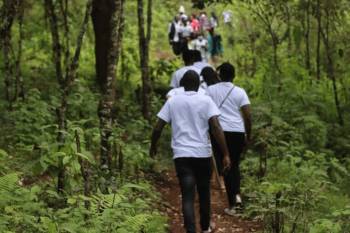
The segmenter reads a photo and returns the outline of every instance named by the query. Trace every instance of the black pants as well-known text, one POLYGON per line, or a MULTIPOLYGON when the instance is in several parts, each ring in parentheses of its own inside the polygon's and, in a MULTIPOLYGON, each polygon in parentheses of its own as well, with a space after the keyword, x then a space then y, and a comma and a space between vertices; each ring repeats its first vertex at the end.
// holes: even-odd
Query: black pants
POLYGON ((238 132, 224 132, 229 152, 232 165, 230 170, 224 173, 222 172, 223 166, 223 154, 220 149, 218 144, 212 136, 211 139, 214 154, 220 174, 224 176, 225 187, 230 207, 234 206, 236 201, 235 196, 240 193, 240 170, 239 166, 241 153, 242 153, 245 143, 245 134, 238 132))
POLYGON ((206 230, 209 228, 210 220, 210 188, 211 166, 211 158, 176 158, 175 161, 175 166, 181 189, 182 197, 182 210, 184 219, 184 223, 187 233, 196 233, 195 218, 194 204, 195 198, 195 189, 197 188, 198 195, 199 199, 200 209, 200 223, 202 230, 206 230))

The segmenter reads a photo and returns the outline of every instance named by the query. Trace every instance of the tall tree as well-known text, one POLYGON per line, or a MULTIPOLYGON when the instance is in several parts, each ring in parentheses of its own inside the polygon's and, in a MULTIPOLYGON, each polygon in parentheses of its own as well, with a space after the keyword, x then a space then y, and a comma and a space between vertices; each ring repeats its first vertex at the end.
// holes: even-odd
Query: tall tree
POLYGON ((273 51, 273 64, 278 73, 282 73, 279 62, 278 50, 280 45, 285 39, 290 37, 290 24, 288 4, 284 1, 279 0, 275 1, 274 0, 260 1, 258 2, 254 0, 241 0, 246 3, 254 15, 262 25, 270 37, 272 45, 273 51))
POLYGON ((16 100, 19 96, 23 99, 25 98, 24 87, 24 86, 21 67, 22 54, 23 28, 24 8, 24 1, 20 1, 18 7, 18 14, 17 12, 18 18, 18 33, 17 54, 15 64, 15 78, 16 76, 15 85, 15 89, 14 100, 16 100))
MULTIPOLYGON (((80 53, 85 33, 86 32, 92 8, 92 0, 87 1, 85 13, 84 17, 77 39, 76 46, 74 54, 65 70, 64 76, 62 72, 61 49, 61 43, 59 37, 58 23, 57 20, 58 20, 55 9, 55 6, 52 0, 45 0, 45 5, 48 17, 49 17, 51 33, 52 37, 52 46, 54 57, 54 61, 56 69, 56 77, 59 83, 61 91, 61 101, 60 106, 56 109, 58 125, 58 133, 57 140, 59 145, 59 149, 62 149, 65 143, 65 132, 67 129, 66 119, 67 105, 67 100, 69 96, 73 82, 74 82, 79 64, 80 53)), ((63 192, 64 188, 65 174, 65 169, 62 161, 59 161, 59 170, 58 175, 57 188, 58 192, 63 192)))
POLYGON ((149 48, 151 36, 152 14, 152 0, 148 0, 147 15, 147 25, 146 23, 147 30, 145 34, 144 9, 143 0, 137 0, 138 24, 139 43, 140 63, 141 70, 142 86, 142 112, 145 119, 150 120, 150 100, 151 88, 149 66, 149 48))
POLYGON ((316 55, 316 74, 317 80, 320 80, 321 72, 321 67, 320 69, 321 63, 321 41, 322 23, 322 16, 321 9, 322 5, 321 4, 321 0, 317 0, 316 10, 317 28, 317 36, 316 55))
POLYGON ((9 108, 11 108, 13 99, 12 94, 12 86, 14 82, 13 77, 13 71, 11 61, 11 53, 12 49, 11 42, 11 29, 16 15, 16 11, 19 3, 17 0, 4 0, 3 3, 1 15, 1 19, 2 21, 0 27, 1 44, 3 52, 4 68, 4 78, 5 88, 4 92, 5 94, 5 98, 9 104, 9 108))
POLYGON ((341 109, 337 84, 334 61, 334 55, 336 50, 336 46, 333 39, 331 34, 335 31, 336 24, 335 23, 339 16, 337 10, 340 6, 337 4, 337 0, 333 2, 327 2, 324 6, 324 26, 321 30, 321 33, 325 50, 326 59, 327 63, 327 74, 328 78, 332 81, 332 85, 334 100, 335 105, 338 117, 338 123, 343 126, 344 123, 343 115, 341 109))
POLYGON ((302 13, 303 15, 301 21, 302 26, 303 30, 304 39, 305 43, 305 67, 309 72, 309 74, 311 74, 311 70, 310 51, 310 39, 311 21, 310 17, 311 13, 311 1, 309 0, 304 0, 300 1, 300 6, 299 11, 304 12, 302 13))
POLYGON ((111 18, 116 4, 114 0, 93 0, 93 7, 91 16, 92 16, 93 27, 95 35, 95 60, 96 76, 96 80, 102 92, 104 92, 103 87, 104 89, 107 79, 108 55, 110 47, 111 27, 111 18))
POLYGON ((101 144, 100 150, 101 168, 110 168, 111 149, 110 138, 112 135, 112 108, 114 103, 115 85, 116 72, 122 37, 123 27, 124 0, 94 0, 93 5, 93 10, 92 14, 95 36, 96 73, 102 92, 98 113, 100 120, 100 130, 101 144))

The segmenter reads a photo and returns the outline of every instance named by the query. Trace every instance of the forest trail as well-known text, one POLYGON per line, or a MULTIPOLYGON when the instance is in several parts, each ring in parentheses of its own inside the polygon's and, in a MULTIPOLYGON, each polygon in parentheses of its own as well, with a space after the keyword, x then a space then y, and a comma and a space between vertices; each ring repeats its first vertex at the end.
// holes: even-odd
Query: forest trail
MULTIPOLYGON (((179 183, 173 168, 166 171, 157 178, 156 185, 158 192, 161 193, 164 204, 161 209, 164 214, 168 216, 169 220, 169 233, 184 233, 183 222, 181 211, 181 197, 179 183)), ((223 213, 224 207, 225 209, 226 194, 217 189, 211 188, 212 220, 216 226, 216 233, 246 233, 257 232, 261 225, 256 221, 248 220, 238 217, 234 217, 228 216, 223 213)), ((198 207, 196 204, 196 217, 198 222, 198 207)), ((212 179, 212 187, 216 187, 214 185, 214 179, 212 179)), ((197 222, 197 229, 199 229, 199 223, 197 222)))

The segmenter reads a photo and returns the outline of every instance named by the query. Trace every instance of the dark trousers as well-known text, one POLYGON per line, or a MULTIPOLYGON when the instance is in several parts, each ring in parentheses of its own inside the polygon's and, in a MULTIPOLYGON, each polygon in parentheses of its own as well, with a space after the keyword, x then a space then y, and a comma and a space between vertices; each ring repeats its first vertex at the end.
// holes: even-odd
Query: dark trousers
POLYGON ((182 197, 182 210, 184 219, 184 223, 187 233, 196 233, 194 204, 195 198, 195 189, 197 189, 199 199, 200 209, 200 223, 202 230, 206 230, 209 228, 210 220, 210 188, 211 166, 211 158, 178 158, 174 160, 175 162, 175 166, 181 189, 182 197))
POLYGON ((211 137, 211 140, 214 154, 220 174, 224 176, 225 187, 230 207, 234 206, 236 201, 235 196, 240 193, 240 170, 239 166, 241 154, 243 150, 245 143, 245 134, 238 132, 224 132, 229 152, 232 165, 230 170, 224 173, 222 172, 223 166, 223 154, 220 149, 219 146, 213 137, 211 137))

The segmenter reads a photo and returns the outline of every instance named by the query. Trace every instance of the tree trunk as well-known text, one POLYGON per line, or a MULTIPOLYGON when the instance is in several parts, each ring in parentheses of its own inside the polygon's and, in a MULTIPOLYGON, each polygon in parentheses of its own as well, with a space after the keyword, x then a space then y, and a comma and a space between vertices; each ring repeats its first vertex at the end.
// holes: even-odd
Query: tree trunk
POLYGON ((8 0, 4 0, 3 7, 3 18, 4 22, 2 23, 2 27, 0 33, 2 45, 4 65, 4 70, 5 98, 8 102, 10 110, 12 107, 12 102, 13 100, 12 95, 12 91, 11 91, 13 83, 12 77, 13 75, 13 71, 11 63, 10 55, 11 51, 11 30, 16 12, 17 1, 8 0))
MULTIPOLYGON (((96 60, 99 64, 99 65, 104 64, 103 70, 106 70, 105 77, 98 77, 104 80, 102 88, 103 92, 100 100, 98 113, 100 120, 101 150, 100 148, 101 169, 109 169, 111 160, 111 149, 110 138, 112 134, 112 109, 114 101, 114 96, 115 86, 114 81, 116 77, 116 73, 118 58, 120 50, 120 43, 122 38, 123 20, 123 14, 124 0, 114 0, 109 2, 113 5, 110 9, 110 21, 106 24, 110 25, 103 28, 109 32, 102 32, 97 19, 101 19, 97 15, 103 11, 96 9, 92 17, 95 18, 94 28, 95 26, 95 36, 96 50, 100 49, 98 43, 105 39, 106 34, 109 34, 108 43, 106 43, 105 48, 108 52, 107 56, 98 56, 98 52, 96 51, 96 60), (101 34, 96 34, 97 32, 101 32, 101 34)), ((106 4, 106 1, 101 1, 100 5, 106 4)), ((96 0, 94 7, 99 7, 96 0)), ((98 69, 97 65, 95 69, 98 69)))
POLYGON ((143 0, 138 0, 138 27, 139 41, 140 63, 141 70, 142 86, 142 111, 144 119, 150 120, 150 100, 151 86, 149 74, 149 44, 151 36, 152 11, 152 0, 148 0, 147 19, 147 35, 145 35, 145 25, 143 13, 143 0))
MULTIPOLYGON (((78 156, 79 163, 81 168, 81 174, 83 178, 84 184, 84 196, 88 197, 89 196, 90 196, 91 189, 90 178, 90 172, 89 168, 88 163, 81 158, 81 156, 78 156)), ((80 137, 78 131, 79 130, 75 130, 75 135, 77 151, 79 153, 81 153, 81 146, 80 137)), ((90 202, 87 200, 85 200, 84 203, 86 209, 89 209, 90 207, 90 202)))
POLYGON ((249 35, 250 43, 250 47, 252 56, 251 63, 251 72, 249 74, 250 77, 254 77, 255 74, 257 70, 256 47, 256 32, 251 32, 249 35))
POLYGON ((68 73, 70 53, 70 41, 69 32, 68 13, 68 0, 60 0, 59 3, 60 7, 60 11, 63 17, 64 38, 64 61, 66 75, 68 73))
POLYGON ((23 29, 23 24, 24 10, 23 1, 19 2, 18 17, 18 27, 19 31, 18 46, 18 50, 16 60, 15 69, 16 69, 15 73, 16 77, 15 92, 15 100, 19 97, 21 97, 23 101, 25 99, 24 86, 21 68, 22 52, 23 29))
POLYGON ((93 0, 93 9, 91 14, 95 36, 95 62, 96 76, 96 80, 102 92, 106 92, 103 89, 107 80, 108 54, 110 46, 111 28, 110 21, 111 23, 111 17, 113 13, 113 9, 115 4, 115 0, 93 0))
POLYGON ((327 9, 325 9, 326 17, 326 19, 325 32, 321 32, 325 48, 326 55, 327 59, 327 74, 328 78, 332 80, 332 85, 334 97, 334 100, 338 117, 338 122, 340 125, 344 125, 344 122, 342 113, 340 105, 339 97, 336 80, 334 67, 332 48, 336 46, 329 45, 331 44, 330 40, 329 17, 329 13, 327 9))
POLYGON ((282 73, 279 66, 278 57, 278 50, 279 40, 277 36, 274 32, 272 28, 272 25, 269 25, 268 28, 269 36, 270 34, 273 50, 273 61, 275 68, 278 72, 278 73, 282 73))
POLYGON ((322 28, 321 15, 321 5, 320 0, 317 0, 317 8, 316 12, 317 24, 317 39, 316 56, 316 74, 317 80, 320 80, 320 62, 321 64, 320 55, 321 37, 322 28))
POLYGON ((56 14, 54 5, 53 0, 45 0, 45 5, 46 13, 49 19, 51 33, 52 41, 52 46, 54 63, 55 63, 56 78, 59 84, 62 86, 64 81, 62 70, 61 57, 61 48, 59 32, 57 21, 57 16, 56 14))
MULTIPOLYGON (((88 0, 85 13, 84 19, 77 39, 77 43, 74 55, 68 67, 66 67, 66 73, 64 78, 62 75, 61 52, 59 34, 57 23, 57 18, 52 0, 45 0, 45 4, 50 23, 50 27, 52 36, 52 41, 53 45, 54 61, 56 68, 56 77, 59 83, 62 92, 61 97, 61 104, 56 110, 58 125, 58 129, 57 141, 59 146, 59 150, 61 150, 65 143, 65 131, 67 130, 66 119, 67 105, 67 101, 70 91, 71 86, 75 78, 79 60, 81 48, 84 36, 87 29, 88 21, 91 13, 92 5, 92 0, 88 0)), ((57 186, 57 192, 62 193, 64 189, 65 169, 61 160, 58 164, 59 168, 57 186)), ((63 15, 67 15, 66 11, 63 15)), ((68 34, 64 35, 68 37, 68 34)))
POLYGON ((305 65, 306 69, 309 71, 309 75, 311 73, 311 69, 310 54, 310 0, 307 1, 306 12, 306 22, 305 35, 304 33, 305 39, 305 65))

